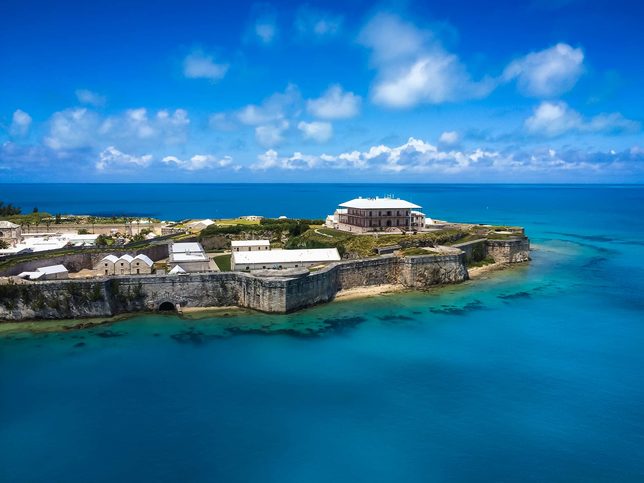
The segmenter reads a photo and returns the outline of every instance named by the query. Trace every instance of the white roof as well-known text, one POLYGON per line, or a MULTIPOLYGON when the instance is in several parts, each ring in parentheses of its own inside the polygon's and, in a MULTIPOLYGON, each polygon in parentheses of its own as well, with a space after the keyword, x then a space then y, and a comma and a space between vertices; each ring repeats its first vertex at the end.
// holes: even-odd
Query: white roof
POLYGON ((68 271, 63 265, 59 264, 57 265, 47 266, 38 268, 34 271, 28 272, 21 272, 17 277, 24 278, 28 278, 32 280, 38 279, 47 274, 67 273, 68 271))
POLYGON ((411 214, 417 216, 425 216, 425 214, 419 211, 412 211, 411 214))
POLYGON ((203 247, 199 243, 193 242, 186 242, 184 243, 173 243, 170 248, 171 252, 176 254, 177 253, 202 252, 203 252, 203 247))
POLYGON ((196 253, 174 253, 171 258, 171 262, 178 262, 199 261, 207 261, 208 259, 204 253, 198 252, 196 253))
POLYGON ((135 255, 134 260, 139 260, 143 261, 146 265, 151 266, 153 265, 153 261, 147 256, 144 254, 140 254, 136 256, 135 255))
POLYGON ((17 276, 20 278, 27 278, 31 280, 35 280, 38 279, 44 275, 46 273, 35 271, 31 272, 27 271, 28 272, 22 272, 17 276))
POLYGON ((194 226, 199 225, 209 226, 216 223, 213 220, 209 219, 205 219, 203 220, 197 220, 190 223, 189 224, 190 226, 194 226))
POLYGON ((119 256, 119 260, 123 260, 129 262, 127 263, 131 263, 134 258, 130 255, 129 254, 125 254, 120 257, 119 256))
POLYGON ((363 209, 420 209, 420 206, 398 198, 381 198, 377 197, 375 198, 357 198, 340 204, 339 207, 363 209))
POLYGON ((37 271, 42 273, 44 274, 48 274, 65 273, 69 271, 61 264, 57 264, 59 265, 55 265, 37 268, 37 271))
POLYGON ((322 249, 301 249, 285 250, 255 251, 233 252, 232 256, 234 264, 244 265, 245 264, 274 264, 299 262, 304 263, 340 261, 340 256, 336 248, 324 248, 322 249))
POLYGON ((268 240, 234 240, 232 241, 231 242, 231 246, 234 247, 238 247, 259 246, 270 246, 270 241, 268 240))
POLYGON ((170 270, 169 274, 185 273, 185 271, 181 266, 177 265, 171 270, 170 270))
POLYGON ((117 257, 114 255, 107 255, 101 260, 104 261, 106 260, 112 263, 116 263, 118 261, 118 257, 117 257))
POLYGON ((9 221, 0 221, 0 228, 17 228, 20 226, 9 221))

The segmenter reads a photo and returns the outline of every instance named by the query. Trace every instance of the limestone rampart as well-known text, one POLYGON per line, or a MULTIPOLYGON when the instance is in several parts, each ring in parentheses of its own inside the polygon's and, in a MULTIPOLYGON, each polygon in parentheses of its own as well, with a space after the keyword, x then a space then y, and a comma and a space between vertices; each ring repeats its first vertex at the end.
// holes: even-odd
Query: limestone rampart
MULTIPOLYGON (((439 255, 424 255, 403 257, 387 256, 337 262, 308 275, 294 274, 283 277, 263 273, 259 276, 241 272, 218 272, 197 274, 118 276, 87 279, 10 283, 0 285, 0 320, 57 319, 112 316, 121 313, 158 310, 165 305, 177 307, 237 306, 272 313, 285 313, 332 300, 339 291, 362 286, 393 284, 399 284, 412 289, 423 289, 440 284, 458 283, 467 279, 466 256, 464 252, 459 254, 439 255)), ((511 263, 528 260, 529 240, 497 240, 491 244, 491 254, 496 260, 511 263)))

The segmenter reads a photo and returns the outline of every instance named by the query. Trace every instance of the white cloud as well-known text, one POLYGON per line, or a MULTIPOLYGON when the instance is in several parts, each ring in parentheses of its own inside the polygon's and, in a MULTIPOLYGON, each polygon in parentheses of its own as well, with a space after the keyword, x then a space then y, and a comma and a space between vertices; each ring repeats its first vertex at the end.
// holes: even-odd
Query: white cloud
POLYGON ((255 129, 255 136, 257 141, 261 146, 270 147, 280 144, 284 140, 283 133, 289 128, 289 122, 284 120, 279 121, 279 122, 272 124, 257 126, 255 129))
POLYGON ((260 105, 249 104, 237 112, 236 116, 239 122, 246 125, 255 125, 264 124, 283 119, 290 116, 297 114, 301 103, 301 96, 297 87, 293 84, 289 84, 284 92, 278 92, 265 99, 260 105))
POLYGON ((152 156, 148 154, 140 156, 137 156, 124 153, 112 146, 111 146, 99 153, 99 159, 95 165, 96 169, 100 171, 104 171, 110 168, 122 168, 147 167, 152 160, 152 156))
POLYGON ((277 32, 277 27, 275 19, 272 15, 268 15, 258 18, 255 22, 254 27, 254 31, 256 36, 262 43, 267 44, 272 43, 276 36, 277 32))
POLYGON ((327 122, 313 122, 307 123, 302 121, 297 126, 300 131, 302 131, 304 138, 313 140, 317 142, 326 142, 332 137, 333 133, 333 129, 331 124, 327 122))
POLYGON ((359 38, 360 42, 372 50, 372 62, 378 72, 372 95, 374 102, 388 107, 399 108, 407 108, 423 103, 437 104, 467 99, 486 97, 494 88, 497 83, 488 77, 478 81, 473 81, 466 68, 455 54, 447 52, 437 40, 431 31, 421 30, 391 14, 380 14, 373 18, 362 31, 359 38))
POLYGON ((320 97, 316 99, 307 100, 307 108, 308 112, 317 117, 325 119, 338 119, 354 117, 358 114, 360 107, 361 101, 360 97, 351 92, 344 92, 340 85, 333 85, 320 97))
POLYGON ((95 141, 98 133, 101 121, 97 114, 85 108, 74 108, 54 113, 49 121, 49 132, 44 141, 45 145, 50 148, 56 150, 71 149, 88 146, 95 141))
POLYGON ((9 135, 19 137, 27 135, 32 122, 32 118, 27 112, 17 109, 12 116, 12 121, 9 127, 9 135))
POLYGON ((564 43, 559 43, 552 47, 538 52, 533 52, 509 64, 503 74, 503 80, 507 81, 516 79, 519 90, 525 95, 537 97, 554 97, 569 91, 576 83, 584 71, 584 54, 581 48, 574 48, 564 43))
POLYGON ((187 111, 179 108, 173 111, 161 110, 150 114, 146 108, 129 109, 120 114, 107 117, 100 117, 97 113, 86 108, 74 108, 54 113, 49 121, 49 130, 44 140, 45 145, 52 149, 63 150, 82 148, 93 148, 102 149, 107 145, 114 145, 125 146, 126 150, 152 149, 162 145, 170 145, 185 142, 187 138, 187 128, 190 123, 187 111))
POLYGON ((392 147, 385 145, 373 146, 365 151, 354 151, 331 155, 309 155, 299 152, 289 156, 280 155, 276 150, 270 150, 258 156, 258 162, 250 166, 252 170, 328 170, 367 171, 372 174, 376 173, 387 174, 397 173, 422 174, 440 179, 453 176, 461 179, 550 179, 550 175, 557 173, 568 173, 574 177, 578 175, 589 176, 631 171, 641 166, 643 150, 636 147, 630 150, 619 152, 592 152, 569 150, 560 152, 551 148, 539 148, 529 151, 503 151, 480 148, 469 150, 445 150, 419 139, 410 138, 405 144, 392 147))
POLYGON ((95 106, 100 107, 106 104, 106 100, 105 96, 100 95, 92 91, 85 89, 78 89, 75 93, 77 98, 80 103, 95 106))
POLYGON ((175 156, 166 156, 161 161, 167 165, 174 165, 182 169, 189 171, 196 171, 206 169, 232 167, 232 159, 230 156, 226 156, 219 158, 209 154, 197 154, 186 160, 182 160, 175 156))
POLYGON ((329 37, 338 33, 342 24, 344 18, 340 15, 336 15, 316 9, 308 5, 304 5, 299 8, 296 16, 295 25, 298 32, 303 35, 312 35, 318 38, 329 37))
POLYGON ((271 149, 262 154, 258 155, 259 162, 251 165, 251 170, 265 170, 277 168, 278 169, 288 170, 311 169, 315 167, 317 163, 317 157, 311 155, 307 155, 297 152, 289 157, 280 157, 276 151, 271 149))
POLYGON ((441 134, 439 138, 439 142, 444 145, 450 146, 458 144, 460 137, 457 131, 446 131, 441 134))
POLYGON ((554 137, 568 132, 591 133, 613 133, 639 130, 640 126, 638 122, 627 119, 618 113, 602 114, 589 118, 585 118, 578 112, 571 108, 564 102, 549 102, 545 101, 535 108, 533 115, 526 119, 524 125, 529 133, 554 137))
POLYGON ((185 77, 194 79, 199 78, 209 79, 212 81, 216 81, 222 79, 226 74, 229 68, 229 64, 221 63, 216 63, 213 56, 198 50, 190 54, 184 59, 183 66, 183 70, 185 77))

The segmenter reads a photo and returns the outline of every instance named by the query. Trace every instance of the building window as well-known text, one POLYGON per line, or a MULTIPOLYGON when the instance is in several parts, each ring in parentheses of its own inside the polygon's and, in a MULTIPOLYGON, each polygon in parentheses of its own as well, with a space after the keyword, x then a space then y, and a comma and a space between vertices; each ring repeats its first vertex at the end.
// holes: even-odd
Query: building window
POLYGON ((140 274, 140 270, 138 267, 136 270, 137 275, 138 274, 140 274))

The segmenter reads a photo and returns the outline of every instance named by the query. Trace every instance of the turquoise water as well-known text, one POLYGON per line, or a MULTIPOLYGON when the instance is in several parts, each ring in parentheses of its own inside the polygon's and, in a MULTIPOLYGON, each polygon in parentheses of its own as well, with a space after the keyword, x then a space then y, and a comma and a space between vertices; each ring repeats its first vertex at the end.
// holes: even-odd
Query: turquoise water
MULTIPOLYGON (((526 225, 534 245, 532 264, 480 280, 433 291, 338 302, 282 317, 243 312, 233 316, 189 321, 170 316, 143 316, 89 330, 44 334, 14 333, 0 337, 0 481, 272 481, 276 482, 389 481, 644 481, 644 189, 630 186, 602 187, 434 187, 405 185, 372 187, 375 192, 415 193, 415 199, 444 217, 526 225)), ((348 198, 344 187, 309 185, 284 195, 294 216, 318 216, 294 201, 304 192, 321 208, 329 198, 348 198)), ((157 207, 159 213, 186 215, 172 202, 157 207)), ((282 199, 269 199, 261 206, 280 213, 282 199)), ((236 195, 260 196, 250 188, 237 187, 236 195)), ((204 191, 196 191, 191 206, 199 205, 204 191)), ((235 205, 231 193, 222 207, 235 205)))

